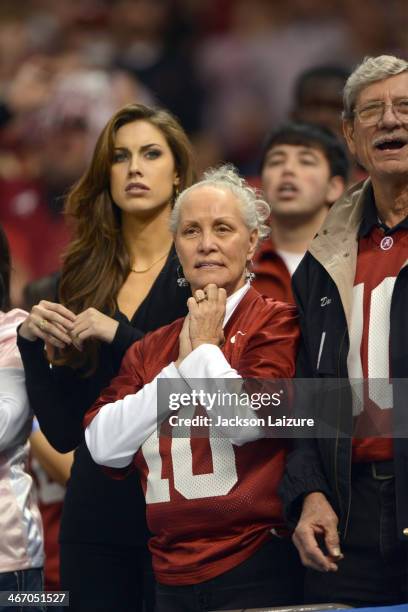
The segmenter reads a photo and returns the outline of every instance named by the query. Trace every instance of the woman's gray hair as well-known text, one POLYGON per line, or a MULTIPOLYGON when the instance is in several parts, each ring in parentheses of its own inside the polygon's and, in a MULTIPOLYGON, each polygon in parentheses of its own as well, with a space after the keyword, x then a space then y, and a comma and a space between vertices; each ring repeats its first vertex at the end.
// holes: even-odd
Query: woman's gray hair
POLYGON ((372 57, 367 56, 356 68, 351 74, 346 82, 343 92, 343 119, 353 119, 355 106, 358 95, 364 88, 373 83, 399 74, 408 70, 408 62, 403 59, 389 55, 380 55, 382 56, 372 57))
POLYGON ((178 226, 180 219, 180 211, 182 203, 188 194, 199 187, 207 186, 211 186, 230 191, 237 198, 245 225, 250 231, 254 229, 258 229, 258 241, 269 235, 270 229, 266 222, 268 220, 271 211, 268 203, 262 199, 258 190, 250 186, 238 173, 234 166, 230 164, 226 164, 216 168, 212 168, 205 172, 202 179, 180 193, 175 202, 170 219, 170 230, 174 235, 177 231, 178 226))

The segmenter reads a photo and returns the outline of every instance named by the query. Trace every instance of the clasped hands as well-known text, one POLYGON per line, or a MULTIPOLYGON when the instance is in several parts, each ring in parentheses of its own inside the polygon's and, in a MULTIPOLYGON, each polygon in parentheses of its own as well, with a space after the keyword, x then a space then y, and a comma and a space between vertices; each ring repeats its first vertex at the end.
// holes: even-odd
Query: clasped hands
POLYGON ((179 355, 176 363, 176 367, 196 348, 202 344, 213 344, 219 347, 224 343, 223 325, 225 316, 226 306, 226 292, 224 288, 219 288, 214 284, 209 284, 203 289, 199 289, 195 291, 193 297, 188 299, 187 304, 189 312, 184 321, 179 337, 179 355))
POLYGON ((19 329, 19 334, 27 340, 34 341, 39 338, 48 344, 61 349, 72 345, 81 351, 85 340, 92 338, 98 339, 108 343, 112 342, 118 326, 118 322, 94 308, 88 308, 77 316, 67 308, 60 304, 42 300, 33 307, 30 313, 19 329))

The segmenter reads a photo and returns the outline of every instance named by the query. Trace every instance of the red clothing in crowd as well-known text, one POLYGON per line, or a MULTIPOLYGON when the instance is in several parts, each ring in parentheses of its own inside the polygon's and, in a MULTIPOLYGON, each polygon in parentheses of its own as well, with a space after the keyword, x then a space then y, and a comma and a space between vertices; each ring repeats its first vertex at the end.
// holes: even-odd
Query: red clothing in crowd
POLYGON ((37 486, 38 505, 40 510, 43 524, 44 534, 45 564, 44 569, 45 589, 51 591, 55 591, 60 589, 60 561, 59 538, 60 525, 63 507, 63 502, 65 494, 65 487, 50 479, 46 472, 35 458, 31 458, 31 471, 37 486))
POLYGON ((291 286, 291 277, 288 269, 282 258, 277 252, 271 238, 268 238, 261 243, 253 261, 253 271, 255 274, 255 278, 252 284, 256 290, 267 297, 271 297, 277 300, 293 304, 295 303, 291 286))
POLYGON ((41 182, 33 179, 20 179, 10 180, 0 179, 0 222, 6 226, 11 234, 18 234, 20 241, 24 239, 25 245, 19 245, 18 251, 14 252, 14 244, 10 245, 12 257, 19 261, 29 271, 31 278, 38 278, 52 273, 58 270, 61 264, 61 255, 69 240, 69 232, 62 214, 54 214, 49 210, 41 182))

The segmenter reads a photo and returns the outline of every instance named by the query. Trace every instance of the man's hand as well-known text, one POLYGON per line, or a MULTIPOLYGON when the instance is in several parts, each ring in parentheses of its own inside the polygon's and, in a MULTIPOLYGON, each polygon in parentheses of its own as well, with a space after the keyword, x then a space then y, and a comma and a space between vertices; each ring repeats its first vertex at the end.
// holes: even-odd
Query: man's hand
POLYGON ((302 562, 305 566, 322 572, 337 571, 338 567, 337 562, 343 558, 340 548, 338 532, 337 533, 338 518, 324 494, 319 492, 315 492, 306 496, 303 503, 303 508, 301 517, 293 535, 293 541, 298 550, 302 562), (325 553, 319 546, 317 539, 320 536, 323 541, 326 549, 325 553))

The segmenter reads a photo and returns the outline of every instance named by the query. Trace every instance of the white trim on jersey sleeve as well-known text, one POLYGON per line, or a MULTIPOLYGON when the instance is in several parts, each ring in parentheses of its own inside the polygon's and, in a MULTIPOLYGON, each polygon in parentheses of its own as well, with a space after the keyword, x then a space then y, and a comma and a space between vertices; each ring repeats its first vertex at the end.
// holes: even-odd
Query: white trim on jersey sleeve
MULTIPOLYGON (((190 388, 198 394, 208 394, 204 397, 221 398, 233 393, 240 395, 242 391, 243 379, 234 368, 233 369, 218 346, 211 344, 202 344, 191 352, 179 365, 178 370, 190 388)), ((240 446, 246 443, 263 437, 262 428, 256 425, 242 426, 223 424, 216 427, 217 436, 221 434, 230 440, 233 444, 240 446)), ((206 408, 211 410, 208 414, 218 422, 218 417, 230 419, 248 419, 256 417, 256 413, 246 405, 242 405, 238 402, 227 407, 218 403, 218 399, 213 402, 203 402, 206 408)))
POLYGON ((211 344, 202 344, 191 352, 181 363, 178 368, 181 375, 184 379, 205 378, 241 378, 237 372, 231 366, 218 346, 211 344))
POLYGON ((135 454, 143 443, 157 429, 157 380, 180 378, 179 372, 173 362, 167 366, 149 383, 144 385, 137 393, 128 395, 121 399, 103 406, 85 430, 85 439, 93 460, 98 464, 114 468, 124 468, 130 464, 135 454))

